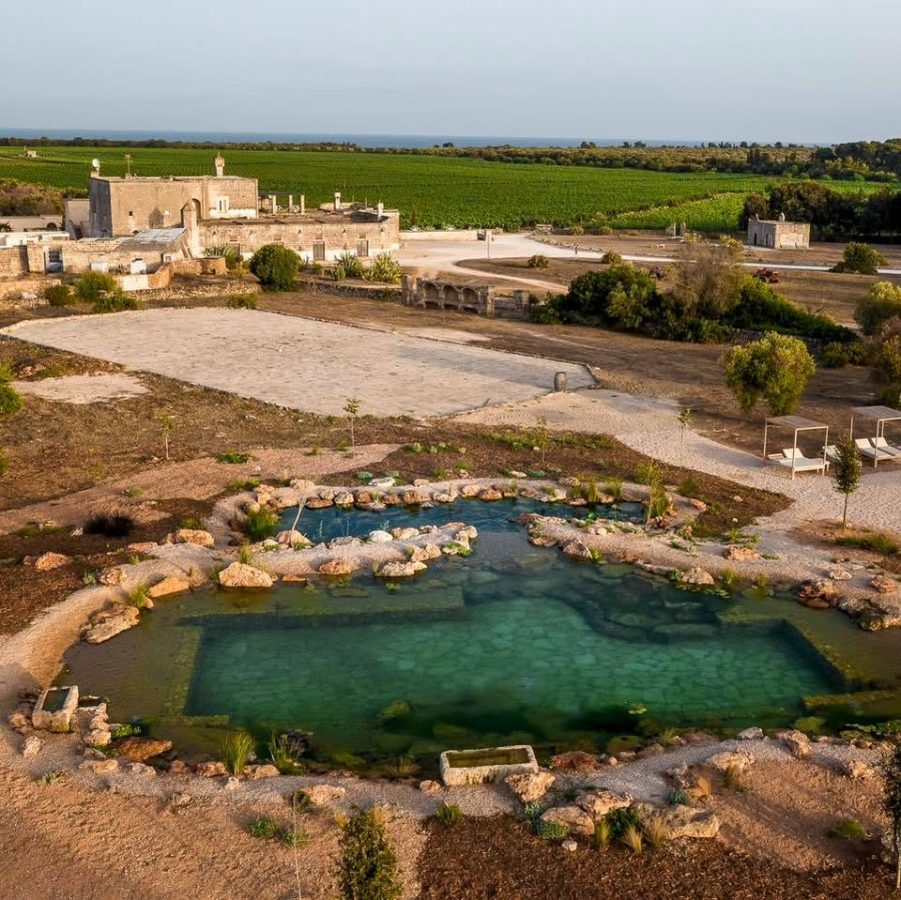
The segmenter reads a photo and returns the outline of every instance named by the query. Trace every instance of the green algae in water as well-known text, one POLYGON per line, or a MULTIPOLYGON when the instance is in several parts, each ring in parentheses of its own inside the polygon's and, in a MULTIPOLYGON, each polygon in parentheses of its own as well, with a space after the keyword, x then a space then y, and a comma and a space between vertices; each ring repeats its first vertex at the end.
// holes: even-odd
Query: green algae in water
MULTIPOLYGON (((158 602, 137 627, 100 646, 77 645, 67 655, 71 679, 87 691, 110 696, 114 717, 142 716, 154 720, 154 733, 173 737, 183 749, 199 748, 210 735, 199 726, 218 723, 249 728, 265 738, 271 730, 312 730, 322 755, 353 754, 371 763, 406 756, 436 756, 441 750, 527 743, 550 747, 597 746, 613 735, 634 731, 638 721, 628 710, 644 707, 656 721, 680 727, 704 725, 788 724, 803 713, 802 697, 846 690, 846 686, 779 617, 729 622, 729 613, 744 601, 679 589, 663 581, 616 566, 601 567, 564 560, 557 552, 530 547, 522 528, 507 521, 522 505, 478 504, 480 536, 473 557, 438 561, 426 574, 391 589, 367 576, 348 584, 315 583, 308 588, 284 585, 269 593, 203 591, 158 602), (403 700, 402 714, 385 718, 383 711, 403 700)), ((755 601, 754 611, 770 609, 820 628, 825 623, 845 640, 870 639, 838 613, 818 613, 789 602, 755 601)), ((443 511, 442 521, 474 518, 456 509, 443 511)))

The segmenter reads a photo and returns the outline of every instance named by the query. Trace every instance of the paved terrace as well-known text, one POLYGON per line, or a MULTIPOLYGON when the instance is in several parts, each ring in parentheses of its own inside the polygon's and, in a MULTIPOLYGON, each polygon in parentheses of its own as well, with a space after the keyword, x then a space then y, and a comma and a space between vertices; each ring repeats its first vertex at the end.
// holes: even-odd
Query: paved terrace
POLYGON ((360 399, 360 414, 438 416, 536 398, 552 390, 555 372, 566 372, 571 389, 595 383, 586 367, 418 337, 249 310, 207 309, 160 309, 17 323, 1 333, 29 342, 60 349, 294 409, 321 414, 341 414, 348 396, 360 399))

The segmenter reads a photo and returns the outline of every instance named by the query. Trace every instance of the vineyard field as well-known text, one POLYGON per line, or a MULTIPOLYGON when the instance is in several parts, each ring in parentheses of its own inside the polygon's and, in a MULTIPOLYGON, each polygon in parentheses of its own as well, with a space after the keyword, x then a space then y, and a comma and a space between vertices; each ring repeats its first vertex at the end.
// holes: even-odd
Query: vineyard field
MULTIPOLYGON (((706 231, 732 230, 744 196, 749 192, 765 190, 780 180, 763 176, 710 173, 680 173, 491 162, 474 159, 366 153, 230 149, 226 154, 226 173, 259 178, 261 193, 304 194, 309 205, 327 202, 337 190, 348 200, 383 202, 402 211, 402 227, 443 228, 499 227, 514 231, 538 222, 566 225, 593 220, 599 214, 613 218, 616 226, 660 228, 683 219, 693 228, 706 231)), ((133 173, 141 176, 212 174, 212 150, 167 148, 41 147, 38 159, 25 158, 20 147, 0 147, 0 178, 36 183, 83 195, 86 191, 92 157, 100 158, 102 174, 124 175, 126 151, 131 153, 133 173)))

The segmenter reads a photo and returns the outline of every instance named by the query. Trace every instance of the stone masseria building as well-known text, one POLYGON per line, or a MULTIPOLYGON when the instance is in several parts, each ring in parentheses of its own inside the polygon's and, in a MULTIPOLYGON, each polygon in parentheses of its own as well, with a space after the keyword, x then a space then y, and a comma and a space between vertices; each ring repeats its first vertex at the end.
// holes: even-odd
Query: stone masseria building
POLYGON ((792 222, 786 220, 785 215, 781 214, 777 220, 762 220, 756 216, 748 221, 747 245, 775 249, 808 249, 810 244, 811 227, 809 223, 792 222))
POLYGON ((295 204, 293 196, 281 197, 272 193, 261 199, 257 179, 225 174, 225 158, 216 155, 213 174, 175 177, 102 176, 97 165, 91 173, 87 215, 80 223, 66 222, 71 234, 78 229, 89 239, 119 239, 150 230, 184 228, 191 255, 203 256, 207 250, 227 245, 248 256, 267 243, 281 243, 309 261, 331 262, 347 252, 364 258, 399 249, 399 211, 355 203, 344 203, 338 193, 331 202, 307 211, 304 196, 295 204))

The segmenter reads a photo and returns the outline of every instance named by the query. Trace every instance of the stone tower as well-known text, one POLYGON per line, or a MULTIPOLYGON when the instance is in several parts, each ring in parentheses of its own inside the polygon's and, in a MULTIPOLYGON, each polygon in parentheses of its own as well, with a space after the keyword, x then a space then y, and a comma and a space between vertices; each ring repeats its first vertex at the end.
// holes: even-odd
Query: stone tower
POLYGON ((217 154, 214 161, 216 177, 220 178, 224 177, 225 162, 224 158, 221 154, 217 154))

